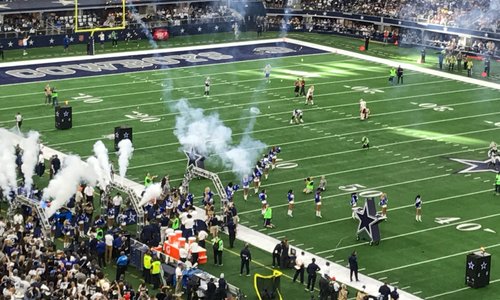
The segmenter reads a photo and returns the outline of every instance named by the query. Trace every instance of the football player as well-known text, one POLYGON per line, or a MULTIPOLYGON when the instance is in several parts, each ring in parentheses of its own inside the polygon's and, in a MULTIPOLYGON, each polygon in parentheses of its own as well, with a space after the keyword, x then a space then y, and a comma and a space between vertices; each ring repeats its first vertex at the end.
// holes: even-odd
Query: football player
POLYGON ((261 201, 262 207, 262 214, 263 216, 266 210, 267 204, 267 196, 266 191, 264 188, 258 196, 260 201, 261 201))
POLYGON ((367 107, 366 102, 364 99, 360 99, 359 102, 360 120, 364 120, 368 118, 370 114, 370 110, 367 107))
POLYGON ((316 217, 322 218, 321 213, 321 190, 318 188, 316 191, 315 197, 314 200, 316 207, 316 217))
POLYGON ((288 206, 288 213, 287 213, 289 217, 293 217, 293 213, 294 203, 294 195, 293 190, 289 190, 287 194, 288 206))
POLYGON ((315 86, 311 85, 308 90, 306 96, 306 100, 305 104, 307 105, 309 104, 314 105, 313 96, 314 91, 314 87, 315 86))
POLYGON ((498 154, 498 151, 497 146, 495 142, 491 142, 489 151, 488 152, 489 161, 488 166, 489 166, 493 165, 496 169, 496 162, 500 162, 500 158, 498 154))
POLYGON ((301 82, 300 84, 300 80, 298 77, 294 84, 294 89, 295 97, 298 97, 299 96, 300 86, 301 82))
POLYGON ((268 83, 272 82, 270 80, 271 68, 272 70, 272 68, 270 64, 267 64, 264 69, 265 76, 267 84, 268 83))
POLYGON ((292 117, 290 121, 290 124, 295 124, 304 123, 303 120, 303 114, 302 110, 298 109, 294 109, 292 112, 292 117))
POLYGON ((209 96, 210 90, 210 86, 211 82, 210 77, 207 77, 205 80, 205 84, 204 82, 205 87, 204 96, 209 96))

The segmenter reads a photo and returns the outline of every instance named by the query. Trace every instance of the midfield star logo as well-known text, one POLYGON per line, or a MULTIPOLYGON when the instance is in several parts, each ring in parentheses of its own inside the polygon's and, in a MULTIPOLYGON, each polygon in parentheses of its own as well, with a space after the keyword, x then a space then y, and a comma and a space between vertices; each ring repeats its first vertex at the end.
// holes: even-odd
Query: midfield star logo
POLYGON ((499 170, 497 169, 495 165, 489 163, 489 159, 483 161, 464 159, 449 158, 452 160, 466 165, 467 167, 457 172, 459 174, 474 173, 485 172, 489 172, 498 173, 499 170))

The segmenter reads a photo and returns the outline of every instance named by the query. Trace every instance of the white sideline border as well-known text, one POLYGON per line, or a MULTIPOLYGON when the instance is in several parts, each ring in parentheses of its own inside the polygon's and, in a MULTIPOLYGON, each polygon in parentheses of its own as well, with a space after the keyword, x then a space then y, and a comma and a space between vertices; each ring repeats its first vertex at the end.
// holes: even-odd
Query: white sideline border
MULTIPOLYGON (((58 63, 72 61, 80 61, 105 58, 109 58, 126 57, 132 55, 146 55, 160 53, 169 53, 182 51, 212 49, 235 46, 256 45, 277 42, 283 42, 318 49, 330 53, 343 55, 390 66, 400 65, 405 69, 415 71, 426 74, 477 85, 498 90, 500 90, 500 84, 480 80, 421 67, 406 63, 371 56, 354 52, 289 38, 276 38, 254 41, 246 41, 184 47, 176 47, 165 49, 161 49, 138 51, 114 53, 96 55, 92 57, 86 56, 75 56, 63 58, 37 59, 37 60, 2 63, 0 67, 23 66, 50 63, 58 63)), ((370 277, 360 274, 360 282, 350 282, 349 277, 349 269, 339 264, 329 261, 331 266, 331 271, 340 282, 359 290, 366 284, 366 291, 373 295, 378 295, 378 288, 384 283, 370 277)), ((271 253, 279 240, 257 231, 251 229, 240 224, 237 238, 265 251, 271 253), (259 240, 259 244, 254 242, 259 240)), ((143 186, 137 182, 115 175, 118 181, 131 188, 140 195, 143 190, 143 186)), ((44 145, 43 151, 44 157, 48 160, 52 155, 56 154, 63 159, 67 155, 44 145)), ((423 299, 399 289, 401 299, 408 300, 421 300, 423 299)), ((324 266, 328 260, 311 253, 304 251, 308 258, 315 257, 319 266, 324 266)), ((203 209, 198 211, 204 213, 203 209)), ((302 250, 290 245, 300 251, 302 250)), ((20 136, 16 136, 18 140, 20 136)))

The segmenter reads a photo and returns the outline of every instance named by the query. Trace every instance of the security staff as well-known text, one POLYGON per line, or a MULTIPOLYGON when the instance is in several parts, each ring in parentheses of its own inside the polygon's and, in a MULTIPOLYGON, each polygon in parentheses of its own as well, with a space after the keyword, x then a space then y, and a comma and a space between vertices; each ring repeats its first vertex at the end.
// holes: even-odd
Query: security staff
POLYGON ((350 272, 350 281, 353 281, 353 273, 355 276, 356 281, 360 281, 358 279, 358 267, 357 256, 357 252, 355 251, 354 250, 348 260, 349 264, 350 272))
POLYGON ((218 237, 215 237, 213 240, 214 261, 215 266, 216 265, 223 266, 222 259, 223 251, 224 247, 223 244, 223 240, 218 237))
POLYGON ((149 284, 151 283, 151 272, 152 260, 151 251, 149 250, 144 254, 143 261, 143 276, 146 283, 149 284))
POLYGON ((249 249, 249 245, 250 244, 246 243, 244 248, 240 251, 241 266, 240 269, 240 276, 243 274, 243 270, 245 267, 246 271, 246 276, 250 276, 249 267, 250 262, 252 258, 251 259, 251 254, 249 249))
POLYGON ((160 284, 160 280, 161 280, 160 276, 161 270, 161 263, 159 259, 155 257, 151 265, 151 279, 155 290, 159 288, 160 284))
POLYGON ((272 265, 273 267, 281 265, 280 264, 280 259, 282 251, 282 241, 275 246, 275 247, 273 251, 272 258, 273 258, 272 265))
POLYGON ((314 290, 317 274, 318 271, 320 271, 320 267, 315 263, 315 258, 312 258, 312 262, 307 266, 308 280, 307 286, 305 290, 308 291, 313 292, 314 290))

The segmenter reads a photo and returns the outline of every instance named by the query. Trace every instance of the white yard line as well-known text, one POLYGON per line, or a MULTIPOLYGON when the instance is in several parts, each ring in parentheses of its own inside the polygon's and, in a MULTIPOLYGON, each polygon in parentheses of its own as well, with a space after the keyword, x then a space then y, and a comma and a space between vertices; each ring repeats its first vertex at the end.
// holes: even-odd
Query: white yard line
MULTIPOLYGON (((470 287, 463 287, 465 288, 461 288, 454 290, 449 291, 434 295, 426 297, 425 299, 429 299, 440 298, 440 297, 456 293, 462 291, 467 290, 472 288, 470 287)), ((496 279, 494 280, 490 280, 490 284, 500 282, 500 279, 496 279)))

